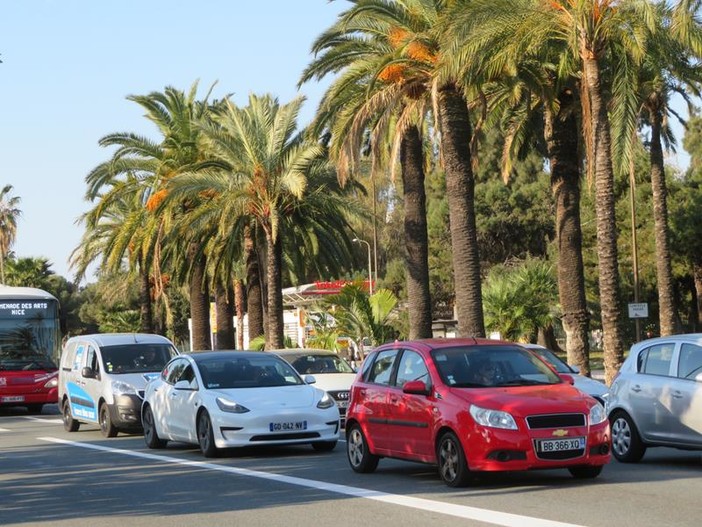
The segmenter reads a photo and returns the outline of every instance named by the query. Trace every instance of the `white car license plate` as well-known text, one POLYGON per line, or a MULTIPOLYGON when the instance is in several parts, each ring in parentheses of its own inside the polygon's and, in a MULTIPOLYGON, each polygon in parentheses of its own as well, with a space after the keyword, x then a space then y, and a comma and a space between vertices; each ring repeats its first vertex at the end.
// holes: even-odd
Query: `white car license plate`
POLYGON ((581 450, 585 448, 585 437, 574 437, 576 438, 560 439, 537 440, 537 452, 552 452, 576 450, 581 450))
POLYGON ((0 400, 2 402, 7 402, 5 403, 14 402, 24 402, 25 399, 24 396, 3 396, 0 400))
POLYGON ((269 423, 269 429, 271 432, 292 431, 298 431, 307 429, 307 421, 300 421, 298 422, 273 422, 269 423))

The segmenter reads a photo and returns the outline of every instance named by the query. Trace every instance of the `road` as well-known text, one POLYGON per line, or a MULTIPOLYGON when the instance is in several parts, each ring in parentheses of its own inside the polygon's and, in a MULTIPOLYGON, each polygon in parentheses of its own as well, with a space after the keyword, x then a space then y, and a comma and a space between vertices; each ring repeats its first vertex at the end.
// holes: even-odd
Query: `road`
POLYGON ((626 465, 613 461, 596 481, 576 481, 565 470, 492 475, 467 488, 451 489, 442 484, 432 466, 383 459, 374 474, 356 474, 348 468, 343 442, 332 453, 317 453, 307 446, 227 452, 215 460, 205 460, 193 446, 171 443, 166 450, 147 450, 141 436, 119 434, 118 438, 104 439, 96 426, 82 425, 78 433, 65 433, 56 408, 49 405, 41 416, 29 416, 19 409, 0 409, 0 526, 150 526, 329 526, 334 525, 423 527, 433 525, 533 527, 596 527, 699 526, 699 498, 702 494, 702 455, 698 452, 684 452, 668 449, 651 449, 640 464, 626 465))

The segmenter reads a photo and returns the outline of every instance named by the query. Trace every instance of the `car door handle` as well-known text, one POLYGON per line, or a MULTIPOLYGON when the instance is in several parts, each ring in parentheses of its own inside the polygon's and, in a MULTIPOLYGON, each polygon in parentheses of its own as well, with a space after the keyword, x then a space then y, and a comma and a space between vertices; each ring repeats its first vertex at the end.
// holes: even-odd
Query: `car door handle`
POLYGON ((179 395, 175 392, 173 392, 170 394, 170 398, 175 398, 179 395))
POLYGON ((399 398, 395 396, 391 396, 390 398, 390 402, 394 404, 395 403, 397 403, 398 399, 399 398))
POLYGON ((683 393, 679 391, 673 391, 672 393, 672 397, 678 399, 684 398, 683 397, 683 393))
POLYGON ((642 391, 641 387, 639 385, 635 385, 630 389, 634 392, 638 392, 642 391))

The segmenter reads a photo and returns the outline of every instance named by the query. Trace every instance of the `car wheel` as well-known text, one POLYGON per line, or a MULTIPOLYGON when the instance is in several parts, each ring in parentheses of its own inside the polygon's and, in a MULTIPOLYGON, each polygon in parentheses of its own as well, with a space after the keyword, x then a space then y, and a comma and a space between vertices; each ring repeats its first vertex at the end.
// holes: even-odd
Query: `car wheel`
POLYGON ((197 424, 197 435, 200 448, 204 456, 208 458, 216 457, 218 452, 215 444, 211 421, 209 415, 206 411, 202 411, 198 417, 197 424))
POLYGON ((326 452, 334 450, 337 444, 337 441, 318 441, 312 443, 313 449, 320 452, 326 452))
POLYGON ((99 423, 101 432, 103 436, 109 438, 117 436, 118 430, 112 422, 110 412, 107 404, 103 403, 100 407, 99 412, 99 423))
POLYGON ((470 474, 463 449, 456 435, 451 432, 446 432, 440 439, 437 449, 437 456, 439 475, 446 485, 453 487, 465 486, 470 481, 470 474))
POLYGON ((167 441, 159 437, 156 429, 154 416, 151 407, 146 405, 143 415, 143 426, 145 443, 149 449, 160 449, 166 447, 167 441))
POLYGON ((646 447, 643 443, 636 427, 630 416, 624 412, 618 411, 613 414, 610 419, 612 438, 612 451, 616 459, 621 462, 630 463, 637 462, 642 458, 646 451, 646 447))
POLYGON ((352 468, 355 472, 364 473, 369 473, 374 471, 377 467, 380 458, 370 452, 368 444, 359 424, 353 424, 347 433, 347 457, 352 468))
POLYGON ((27 406, 28 412, 30 414, 41 414, 43 408, 43 404, 32 404, 27 406))
POLYGON ((602 471, 603 466, 577 466, 575 467, 569 467, 569 471, 574 478, 581 479, 592 479, 598 477, 602 471))
POLYGON ((68 400, 65 400, 62 406, 62 417, 64 428, 67 432, 75 432, 79 430, 80 423, 73 418, 71 412, 70 404, 68 400))

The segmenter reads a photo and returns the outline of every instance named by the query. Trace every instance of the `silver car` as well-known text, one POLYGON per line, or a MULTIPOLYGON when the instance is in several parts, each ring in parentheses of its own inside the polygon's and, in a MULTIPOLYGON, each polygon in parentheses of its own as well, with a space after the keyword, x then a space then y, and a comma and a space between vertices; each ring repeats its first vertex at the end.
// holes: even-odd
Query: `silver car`
POLYGON ((611 386, 607 407, 612 432, 613 454, 620 462, 637 462, 642 458, 648 447, 665 446, 688 450, 702 450, 702 334, 686 334, 650 339, 634 345, 611 386))

